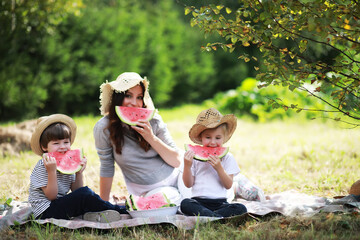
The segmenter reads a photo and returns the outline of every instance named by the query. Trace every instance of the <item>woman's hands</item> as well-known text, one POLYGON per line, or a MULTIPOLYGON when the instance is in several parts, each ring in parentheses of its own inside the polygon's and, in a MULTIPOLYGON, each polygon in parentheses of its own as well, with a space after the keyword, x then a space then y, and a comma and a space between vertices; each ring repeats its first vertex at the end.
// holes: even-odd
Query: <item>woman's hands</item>
POLYGON ((136 126, 131 126, 132 130, 133 129, 141 135, 145 140, 149 142, 154 136, 152 129, 152 128, 149 121, 139 121, 136 126))
POLYGON ((166 144, 159 138, 153 133, 152 126, 151 126, 149 121, 139 121, 136 126, 131 126, 132 130, 133 129, 141 135, 151 146, 161 157, 167 164, 175 168, 180 166, 181 158, 180 154, 177 151, 166 144))

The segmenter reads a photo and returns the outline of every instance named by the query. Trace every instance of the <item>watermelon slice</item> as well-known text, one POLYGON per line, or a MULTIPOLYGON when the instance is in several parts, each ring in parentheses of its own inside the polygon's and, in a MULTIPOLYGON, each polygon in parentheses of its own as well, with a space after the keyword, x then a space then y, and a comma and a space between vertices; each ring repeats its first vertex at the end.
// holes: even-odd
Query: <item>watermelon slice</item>
POLYGON ((155 109, 151 110, 151 109, 144 108, 128 107, 119 106, 115 106, 115 108, 116 112, 120 119, 120 120, 129 125, 136 125, 138 121, 142 120, 146 121, 150 121, 153 117, 155 113, 155 109))
POLYGON ((191 150, 196 153, 195 154, 194 159, 202 161, 206 161, 209 160, 209 156, 214 155, 212 156, 217 156, 220 158, 224 157, 228 152, 229 151, 229 147, 205 147, 198 145, 185 144, 185 149, 186 151, 191 150))
POLYGON ((130 196, 133 196, 131 195, 126 197, 125 206, 128 211, 133 211, 134 210, 131 203, 130 196))
POLYGON ((150 195, 146 197, 131 195, 127 197, 125 205, 127 210, 130 211, 145 210, 156 209, 166 207, 172 207, 177 205, 172 203, 171 203, 164 193, 159 192, 152 195, 150 195))
POLYGON ((62 173, 65 174, 73 174, 77 172, 82 168, 81 164, 81 160, 83 156, 82 150, 78 149, 74 149, 76 150, 70 150, 64 153, 58 152, 44 153, 46 154, 50 157, 54 157, 56 159, 57 165, 57 170, 62 173))

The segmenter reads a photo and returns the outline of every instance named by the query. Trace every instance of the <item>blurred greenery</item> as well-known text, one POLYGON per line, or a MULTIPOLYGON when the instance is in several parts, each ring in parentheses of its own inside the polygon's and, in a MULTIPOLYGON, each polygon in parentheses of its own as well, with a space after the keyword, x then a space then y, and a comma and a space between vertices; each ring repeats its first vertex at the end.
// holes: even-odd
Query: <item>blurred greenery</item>
MULTIPOLYGON (((219 36, 209 34, 205 40, 203 34, 189 24, 189 17, 184 14, 187 1, 96 0, 64 0, 58 1, 46 0, 10 1, 0 0, 0 55, 0 122, 23 120, 57 112, 68 114, 73 116, 87 114, 99 115, 99 87, 103 82, 115 80, 118 75, 126 71, 134 71, 150 79, 150 91, 156 106, 160 108, 167 108, 190 103, 198 104, 207 99, 213 99, 214 105, 242 114, 247 111, 255 119, 263 119, 267 113, 258 112, 254 109, 271 112, 264 99, 252 100, 252 110, 247 109, 250 100, 245 95, 265 98, 265 92, 259 93, 253 88, 255 95, 238 88, 244 79, 255 76, 254 64, 239 61, 237 57, 241 52, 259 57, 256 49, 252 47, 234 49, 236 54, 228 54, 222 51, 211 52, 201 51, 201 46, 205 45, 208 40, 217 41, 219 36), (227 96, 230 89, 241 94, 235 100, 227 96)), ((229 5, 237 6, 237 1, 229 1, 229 5)), ((277 91, 269 91, 273 95, 284 93, 277 91)), ((191 1, 195 6, 203 3, 191 1)))
MULTIPOLYGON (((206 2, 195 6, 189 5, 185 7, 185 14, 190 16, 190 24, 197 27, 207 35, 216 33, 223 39, 215 41, 210 41, 202 48, 206 51, 213 51, 219 49, 232 53, 237 48, 256 47, 261 53, 261 57, 245 51, 236 56, 248 63, 253 62, 258 65, 254 67, 260 72, 255 76, 261 87, 274 86, 282 86, 289 91, 302 90, 317 100, 321 100, 332 109, 320 108, 311 109, 321 112, 339 113, 335 116, 329 117, 337 121, 347 122, 354 127, 359 126, 360 115, 359 74, 360 45, 358 40, 360 36, 359 20, 359 1, 351 0, 342 1, 334 0, 316 0, 284 1, 280 0, 266 1, 238 0, 235 4, 226 2, 206 2)), ((308 108, 297 103, 287 104, 274 98, 270 103, 275 108, 291 109, 300 112, 308 108)))
MULTIPOLYGON (((233 113, 240 117, 247 118, 261 122, 264 122, 270 120, 285 120, 294 117, 305 119, 311 119, 320 116, 316 113, 311 111, 305 111, 301 114, 290 108, 285 109, 271 100, 275 98, 282 102, 286 105, 295 104, 310 108, 325 109, 329 107, 323 102, 317 99, 312 99, 304 92, 296 89, 292 92, 291 92, 284 88, 279 86, 270 86, 266 88, 257 88, 257 80, 253 78, 247 78, 236 89, 218 93, 212 99, 205 101, 205 105, 209 107, 215 107, 225 113, 233 113), (282 99, 279 98, 280 95, 282 99)), ((325 115, 328 116, 329 112, 325 115)))

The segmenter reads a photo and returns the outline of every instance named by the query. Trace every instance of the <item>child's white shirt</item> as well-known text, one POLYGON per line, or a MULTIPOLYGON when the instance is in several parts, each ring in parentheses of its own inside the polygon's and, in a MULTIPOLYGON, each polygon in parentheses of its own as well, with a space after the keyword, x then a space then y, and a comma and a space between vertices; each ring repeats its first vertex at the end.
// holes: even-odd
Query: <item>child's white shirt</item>
MULTIPOLYGON (((208 162, 204 162, 200 161, 194 159, 191 169, 192 174, 194 177, 194 184, 192 187, 192 197, 209 198, 214 199, 223 198, 227 198, 227 189, 223 185, 215 169, 208 162)), ((234 157, 231 153, 227 153, 221 160, 221 164, 227 174, 235 176, 240 172, 240 170, 234 157)))

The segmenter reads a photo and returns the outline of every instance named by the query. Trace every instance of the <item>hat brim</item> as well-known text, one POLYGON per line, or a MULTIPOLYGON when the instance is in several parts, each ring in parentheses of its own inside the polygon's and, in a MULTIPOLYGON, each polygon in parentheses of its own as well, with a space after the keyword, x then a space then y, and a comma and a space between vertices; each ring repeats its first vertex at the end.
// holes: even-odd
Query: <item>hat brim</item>
POLYGON ((114 81, 110 82, 103 83, 100 87, 100 109, 101 115, 106 115, 109 111, 109 107, 110 105, 113 92, 115 91, 119 93, 124 92, 137 85, 141 82, 143 83, 145 87, 144 98, 144 103, 148 109, 155 109, 153 102, 150 96, 148 88, 149 84, 149 83, 146 77, 142 78, 139 76, 135 78, 134 77, 125 85, 121 84, 121 80, 118 79, 114 81))
POLYGON ((193 125, 189 132, 189 136, 191 140, 195 143, 200 144, 202 144, 201 138, 200 136, 202 132, 208 129, 212 129, 217 127, 226 122, 228 131, 226 135, 225 134, 224 143, 225 143, 230 139, 235 130, 237 125, 237 121, 236 117, 232 114, 228 114, 224 116, 223 116, 221 120, 219 122, 215 122, 207 125, 198 124, 198 123, 193 125))
POLYGON ((77 127, 76 124, 73 119, 63 114, 54 114, 44 117, 40 118, 33 134, 32 135, 30 144, 31 146, 32 151, 36 154, 40 156, 42 156, 44 152, 41 147, 40 143, 40 139, 43 132, 47 127, 54 123, 60 122, 66 125, 70 128, 71 134, 71 138, 70 140, 71 144, 73 143, 76 135, 76 131, 77 127))

